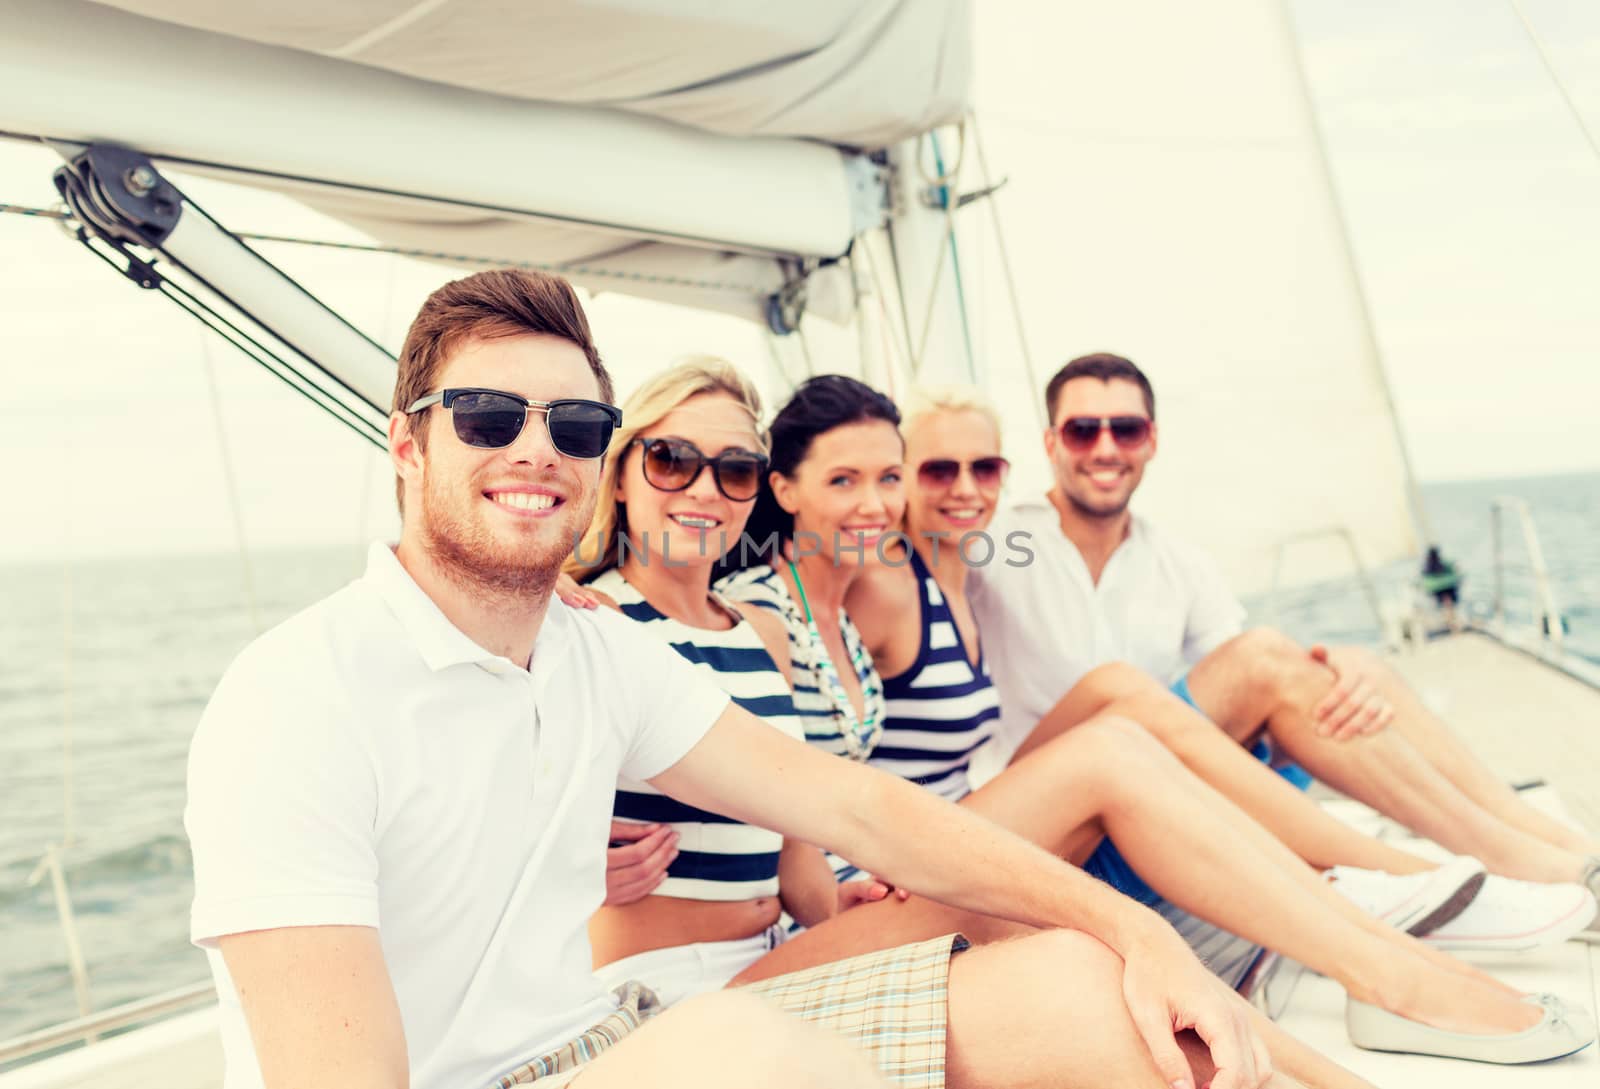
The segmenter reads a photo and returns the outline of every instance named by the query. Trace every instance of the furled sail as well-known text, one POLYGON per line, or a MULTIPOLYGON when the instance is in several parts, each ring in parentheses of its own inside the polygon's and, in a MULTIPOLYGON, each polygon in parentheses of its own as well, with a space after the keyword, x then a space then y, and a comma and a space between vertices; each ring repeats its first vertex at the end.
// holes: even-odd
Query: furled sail
MULTIPOLYGON (((1102 348, 1129 355, 1150 370, 1159 391, 1162 451, 1139 498, 1142 509, 1210 545, 1245 589, 1267 582, 1282 540, 1347 529, 1368 564, 1415 552, 1403 452, 1283 4, 1276 0, 1040 4, 993 0, 976 21, 958 0, 759 6, 668 0, 510 5, 483 0, 201 3, 196 0, 0 0, 0 131, 72 142, 120 141, 180 166, 286 192, 390 245, 560 266, 582 284, 759 318, 769 297, 802 276, 834 277, 834 292, 814 292, 811 312, 875 326, 844 352, 824 352, 825 368, 978 377, 1006 408, 1019 488, 1041 483, 1036 385, 1067 357, 1102 348), (1027 376, 994 231, 982 200, 950 216, 927 205, 1001 180, 1011 262, 1037 374, 1027 376), (866 239, 886 272, 869 314, 852 313, 853 291, 832 261, 866 239), (933 148, 929 129, 961 118, 975 101, 978 121, 933 148), (886 184, 875 149, 889 146, 900 172, 886 184), (880 244, 886 216, 898 235, 892 255, 880 244)), ((1349 570, 1341 537, 1285 550, 1287 578, 1297 581, 1349 570)))

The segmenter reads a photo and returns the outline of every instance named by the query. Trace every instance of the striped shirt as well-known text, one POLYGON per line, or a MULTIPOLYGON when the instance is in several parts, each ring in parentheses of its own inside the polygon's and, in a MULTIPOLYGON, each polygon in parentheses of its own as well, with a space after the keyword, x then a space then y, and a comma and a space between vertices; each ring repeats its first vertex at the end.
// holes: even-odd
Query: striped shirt
POLYGON ((853 707, 841 705, 829 691, 822 661, 828 652, 811 637, 811 625, 778 572, 765 564, 727 576, 716 588, 730 599, 772 610, 784 620, 790 648, 794 706, 804 728, 804 740, 830 753, 864 761, 872 754, 885 718, 883 686, 854 624, 841 611, 840 626, 847 654, 857 665, 857 676, 862 690, 868 729, 855 716, 853 707))
MULTIPOLYGON (((670 825, 679 835, 678 854, 654 894, 703 901, 741 901, 776 895, 782 835, 678 802, 644 783, 619 779, 613 812, 618 819, 670 825)), ((627 617, 642 624, 731 696, 734 703, 798 740, 803 735, 785 678, 773 662, 759 634, 742 619, 725 632, 694 628, 666 616, 645 601, 644 597, 613 568, 590 584, 615 599, 627 617)))
POLYGON ((999 694, 989 675, 980 642, 977 665, 973 665, 953 615, 937 582, 914 549, 909 555, 919 589, 921 641, 917 658, 906 671, 883 682, 888 714, 884 730, 869 762, 955 802, 969 793, 968 768, 973 754, 990 739, 1000 714, 999 694))

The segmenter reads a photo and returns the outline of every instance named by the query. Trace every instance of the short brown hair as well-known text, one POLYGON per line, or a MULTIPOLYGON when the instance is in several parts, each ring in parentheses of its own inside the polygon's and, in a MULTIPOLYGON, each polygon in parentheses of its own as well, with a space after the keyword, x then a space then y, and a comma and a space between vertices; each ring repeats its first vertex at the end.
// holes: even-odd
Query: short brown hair
POLYGON ((1110 353, 1093 353, 1076 358, 1065 365, 1050 379, 1045 391, 1045 402, 1048 419, 1053 422, 1062 388, 1074 378, 1091 377, 1102 381, 1123 380, 1135 383, 1141 390, 1148 415, 1153 421, 1155 417, 1155 400, 1152 386, 1146 375, 1129 359, 1110 353))
MULTIPOLYGON (((427 298, 409 329, 398 360, 398 373, 392 408, 398 412, 430 393, 447 358, 466 341, 534 334, 556 337, 580 347, 598 383, 602 400, 614 404, 615 396, 612 380, 601 360, 580 301, 570 283, 560 277, 536 271, 507 269, 480 272, 441 286, 427 298)), ((426 430, 422 425, 422 413, 411 414, 409 424, 418 446, 425 449, 426 430)), ((403 485, 397 478, 397 496, 403 494, 403 485)))

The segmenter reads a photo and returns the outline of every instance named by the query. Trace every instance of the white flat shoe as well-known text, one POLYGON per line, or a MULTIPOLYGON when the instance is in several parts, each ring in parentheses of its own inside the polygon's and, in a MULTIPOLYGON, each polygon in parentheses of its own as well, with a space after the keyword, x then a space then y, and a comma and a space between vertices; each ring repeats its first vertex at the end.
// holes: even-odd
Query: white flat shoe
POLYGON ((1530 1029, 1507 1035, 1488 1036, 1455 1033, 1410 1020, 1368 1003, 1347 999, 1346 1016, 1347 1031, 1353 1045, 1369 1050, 1417 1054, 1500 1064, 1519 1064, 1545 1061, 1569 1055, 1591 1044, 1595 1037, 1593 1018, 1583 1009, 1546 994, 1525 999, 1543 1009, 1543 1018, 1530 1029))
POLYGON ((1329 870, 1327 876, 1333 888, 1368 914, 1414 936, 1427 935, 1460 916, 1478 896, 1488 877, 1484 865, 1474 857, 1457 856, 1435 870, 1409 875, 1399 875, 1350 867, 1336 866, 1329 870))

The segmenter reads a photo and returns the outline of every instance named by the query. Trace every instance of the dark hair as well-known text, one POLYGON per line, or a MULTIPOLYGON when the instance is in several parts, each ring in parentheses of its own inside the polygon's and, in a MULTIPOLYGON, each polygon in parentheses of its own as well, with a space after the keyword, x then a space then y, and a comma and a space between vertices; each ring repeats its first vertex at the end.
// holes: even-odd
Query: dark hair
MULTIPOLYGON (((801 383, 771 422, 767 435, 771 471, 792 477, 818 437, 841 426, 878 419, 897 427, 902 417, 891 398, 863 383, 842 375, 821 375, 801 383)), ((779 505, 768 482, 764 481, 747 524, 746 534, 753 548, 731 550, 725 562, 731 569, 776 560, 778 556, 756 550, 774 533, 782 542, 792 538, 794 517, 779 505)))
MULTIPOLYGON (((399 357, 392 411, 404 411, 407 406, 430 393, 446 360, 465 342, 531 334, 547 335, 570 342, 582 350, 598 384, 602 401, 614 402, 613 382, 602 362, 577 294, 564 278, 536 271, 508 269, 483 271, 443 285, 427 298, 409 329, 399 357)), ((414 413, 408 420, 419 448, 426 449, 426 430, 421 413, 414 413)), ((403 485, 397 476, 397 496, 403 502, 403 485)))
POLYGON ((1061 368, 1050 380, 1045 391, 1045 404, 1048 418, 1053 424, 1061 390, 1070 381, 1076 378, 1089 377, 1103 381, 1122 380, 1133 382, 1141 389, 1149 418, 1155 419, 1155 400, 1152 386, 1146 375, 1129 359, 1110 353, 1092 353, 1074 359, 1061 368))

